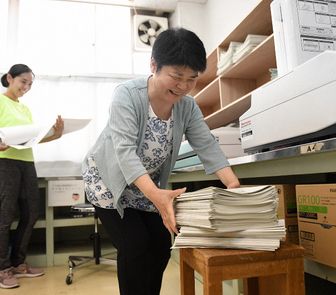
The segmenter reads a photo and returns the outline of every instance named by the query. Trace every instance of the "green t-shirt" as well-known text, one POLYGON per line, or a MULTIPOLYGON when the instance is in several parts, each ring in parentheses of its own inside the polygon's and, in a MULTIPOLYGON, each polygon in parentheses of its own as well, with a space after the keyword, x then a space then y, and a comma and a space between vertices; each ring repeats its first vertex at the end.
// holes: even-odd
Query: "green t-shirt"
MULTIPOLYGON (((28 107, 23 104, 19 102, 14 101, 6 96, 0 93, 0 128, 3 127, 31 124, 32 124, 32 116, 30 111, 28 107)), ((3 158, 19 160, 32 162, 34 160, 33 156, 33 152, 31 148, 18 150, 14 148, 9 148, 4 151, 0 151, 0 158, 3 158)))

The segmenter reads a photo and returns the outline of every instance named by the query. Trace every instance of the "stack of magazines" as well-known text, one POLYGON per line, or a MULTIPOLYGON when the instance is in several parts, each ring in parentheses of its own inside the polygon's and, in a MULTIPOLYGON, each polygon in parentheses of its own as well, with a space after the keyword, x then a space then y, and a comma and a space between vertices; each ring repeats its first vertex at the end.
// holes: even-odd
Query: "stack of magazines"
POLYGON ((233 56, 232 58, 232 62, 235 63, 241 59, 248 54, 261 43, 269 36, 263 35, 256 35, 248 34, 243 44, 235 51, 233 56))
POLYGON ((174 242, 173 248, 188 248, 192 247, 203 248, 233 248, 259 250, 267 250, 272 251, 280 247, 280 240, 285 238, 286 230, 283 220, 278 220, 277 216, 278 198, 277 191, 274 186, 254 186, 231 189, 226 189, 214 187, 210 187, 193 192, 183 194, 176 198, 175 207, 177 225, 181 228, 174 242))
POLYGON ((219 76, 224 74, 228 69, 236 63, 255 49, 261 43, 269 36, 263 35, 258 35, 248 34, 244 42, 230 42, 229 46, 227 50, 221 50, 219 53, 219 59, 217 65, 217 70, 216 74, 219 76))
POLYGON ((219 75, 223 74, 229 67, 233 65, 233 57, 235 53, 238 49, 243 43, 239 42, 230 42, 229 46, 227 51, 221 51, 219 55, 219 60, 217 66, 217 73, 215 74, 219 75))

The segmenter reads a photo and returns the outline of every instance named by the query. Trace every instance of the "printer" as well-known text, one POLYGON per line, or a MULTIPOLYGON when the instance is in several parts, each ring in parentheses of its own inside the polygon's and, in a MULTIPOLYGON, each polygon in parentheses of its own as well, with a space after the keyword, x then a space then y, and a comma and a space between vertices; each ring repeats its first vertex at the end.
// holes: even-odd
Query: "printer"
POLYGON ((336 35, 334 19, 335 17, 335 3, 331 0, 324 1, 318 0, 300 1, 302 0, 273 0, 270 5, 271 11, 275 50, 278 74, 282 75, 293 69, 293 68, 326 50, 335 50, 335 39, 336 35))
POLYGON ((311 142, 316 140, 330 138, 336 136, 336 52, 327 50, 321 53, 298 66, 286 74, 271 81, 257 89, 251 93, 251 107, 239 118, 240 128, 240 135, 244 151, 248 153, 260 152, 288 146, 311 142))
MULTIPOLYGON (((213 135, 219 144, 222 150, 227 158, 232 158, 241 156, 246 155, 243 151, 241 144, 240 137, 239 126, 232 124, 225 127, 221 127, 216 129, 211 130, 212 135, 213 135)), ((192 148, 187 140, 186 140, 181 143, 177 161, 174 167, 174 170, 181 170, 185 169, 190 170, 190 167, 198 167, 203 165, 195 152, 192 148)))

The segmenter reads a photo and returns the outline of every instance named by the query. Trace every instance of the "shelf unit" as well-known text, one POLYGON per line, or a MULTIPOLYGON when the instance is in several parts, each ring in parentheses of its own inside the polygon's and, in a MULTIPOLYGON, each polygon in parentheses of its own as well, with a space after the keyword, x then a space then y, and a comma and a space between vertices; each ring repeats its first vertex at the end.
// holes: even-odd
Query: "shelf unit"
POLYGON ((276 63, 270 7, 271 0, 262 0, 252 11, 218 46, 207 58, 207 69, 200 77, 195 88, 192 93, 202 112, 208 125, 212 129, 227 125, 232 122, 238 121, 239 117, 250 107, 252 91, 270 81, 271 77, 268 69, 276 67, 276 63), (267 35, 268 37, 248 54, 230 67, 225 72, 218 76, 216 75, 217 69, 217 65, 221 50, 227 50, 231 41, 243 42, 248 34, 267 35))

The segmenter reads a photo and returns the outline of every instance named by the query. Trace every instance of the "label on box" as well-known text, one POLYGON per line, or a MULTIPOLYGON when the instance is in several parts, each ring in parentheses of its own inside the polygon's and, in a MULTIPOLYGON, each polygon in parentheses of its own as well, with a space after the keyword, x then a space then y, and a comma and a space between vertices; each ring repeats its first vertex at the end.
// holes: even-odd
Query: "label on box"
POLYGON ((336 225, 336 184, 322 184, 320 185, 298 185, 296 189, 297 191, 298 218, 302 220, 323 224, 330 225, 336 225))
POLYGON ((54 207, 55 206, 70 206, 81 203, 85 203, 84 184, 83 180, 48 180, 48 206, 54 207))

